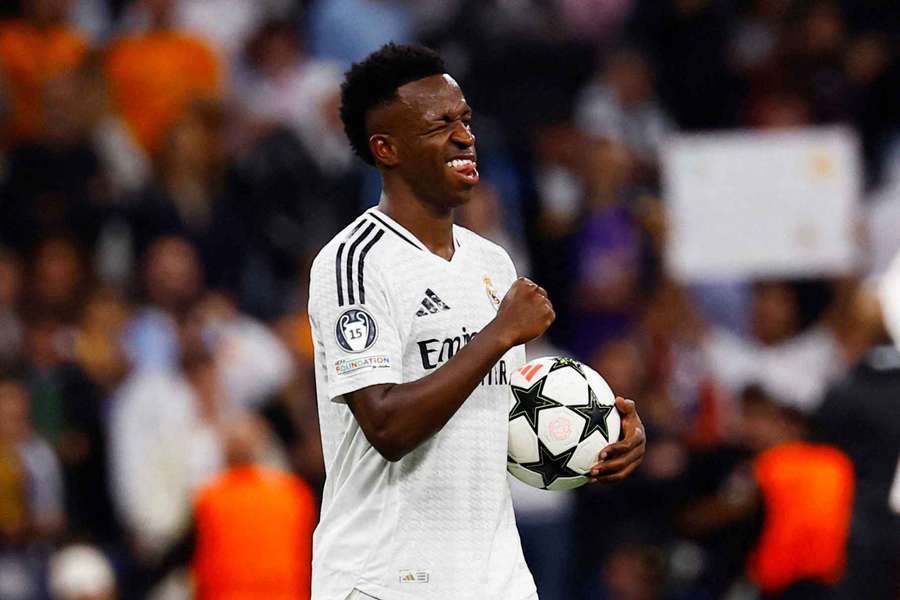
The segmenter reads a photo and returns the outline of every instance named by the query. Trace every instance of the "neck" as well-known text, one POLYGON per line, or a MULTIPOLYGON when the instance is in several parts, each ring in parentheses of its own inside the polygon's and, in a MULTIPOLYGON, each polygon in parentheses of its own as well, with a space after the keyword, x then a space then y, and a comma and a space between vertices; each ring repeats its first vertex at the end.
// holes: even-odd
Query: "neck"
POLYGON ((451 208, 437 206, 422 199, 403 181, 390 178, 384 178, 383 192, 378 207, 383 212, 407 229, 433 253, 447 260, 452 258, 454 251, 452 230, 453 220, 453 212, 451 208))

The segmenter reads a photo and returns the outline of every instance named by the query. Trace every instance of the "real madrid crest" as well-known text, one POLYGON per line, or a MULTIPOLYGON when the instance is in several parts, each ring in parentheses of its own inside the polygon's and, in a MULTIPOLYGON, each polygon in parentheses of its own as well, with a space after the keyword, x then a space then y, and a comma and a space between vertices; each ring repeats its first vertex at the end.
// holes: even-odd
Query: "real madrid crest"
POLYGON ((483 282, 485 286, 486 293, 493 307, 498 310, 501 303, 501 300, 497 293, 490 276, 486 275, 483 278, 483 282))

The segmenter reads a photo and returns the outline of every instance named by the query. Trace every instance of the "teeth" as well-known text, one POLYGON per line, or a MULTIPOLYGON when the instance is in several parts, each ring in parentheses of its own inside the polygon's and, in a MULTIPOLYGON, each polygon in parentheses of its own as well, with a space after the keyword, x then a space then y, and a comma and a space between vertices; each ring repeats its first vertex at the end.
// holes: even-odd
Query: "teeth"
POLYGON ((474 164, 474 161, 467 159, 455 159, 445 163, 449 166, 453 168, 460 168, 460 167, 474 164))

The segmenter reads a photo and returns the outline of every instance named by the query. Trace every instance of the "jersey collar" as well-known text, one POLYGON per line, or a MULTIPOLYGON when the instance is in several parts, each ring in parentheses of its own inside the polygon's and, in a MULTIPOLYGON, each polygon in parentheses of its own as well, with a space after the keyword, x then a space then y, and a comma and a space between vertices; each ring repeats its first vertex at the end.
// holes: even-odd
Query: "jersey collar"
POLYGON ((453 263, 458 255, 461 245, 459 242, 458 227, 454 224, 452 234, 454 246, 454 255, 450 262, 436 255, 421 242, 414 234, 394 220, 375 206, 373 206, 366 211, 367 214, 378 221, 393 233, 401 238, 407 243, 441 261, 453 263))

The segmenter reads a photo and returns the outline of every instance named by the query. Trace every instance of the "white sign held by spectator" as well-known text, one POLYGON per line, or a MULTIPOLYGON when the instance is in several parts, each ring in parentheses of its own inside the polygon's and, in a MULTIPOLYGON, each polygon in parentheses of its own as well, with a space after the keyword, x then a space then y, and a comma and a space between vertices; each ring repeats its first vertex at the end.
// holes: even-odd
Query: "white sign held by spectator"
POLYGON ((664 144, 661 158, 665 200, 669 215, 670 235, 666 259, 670 273, 681 281, 723 280, 744 278, 795 277, 842 274, 853 269, 858 259, 856 227, 861 175, 858 142, 850 131, 840 128, 819 128, 776 132, 748 132, 678 136, 664 144))

